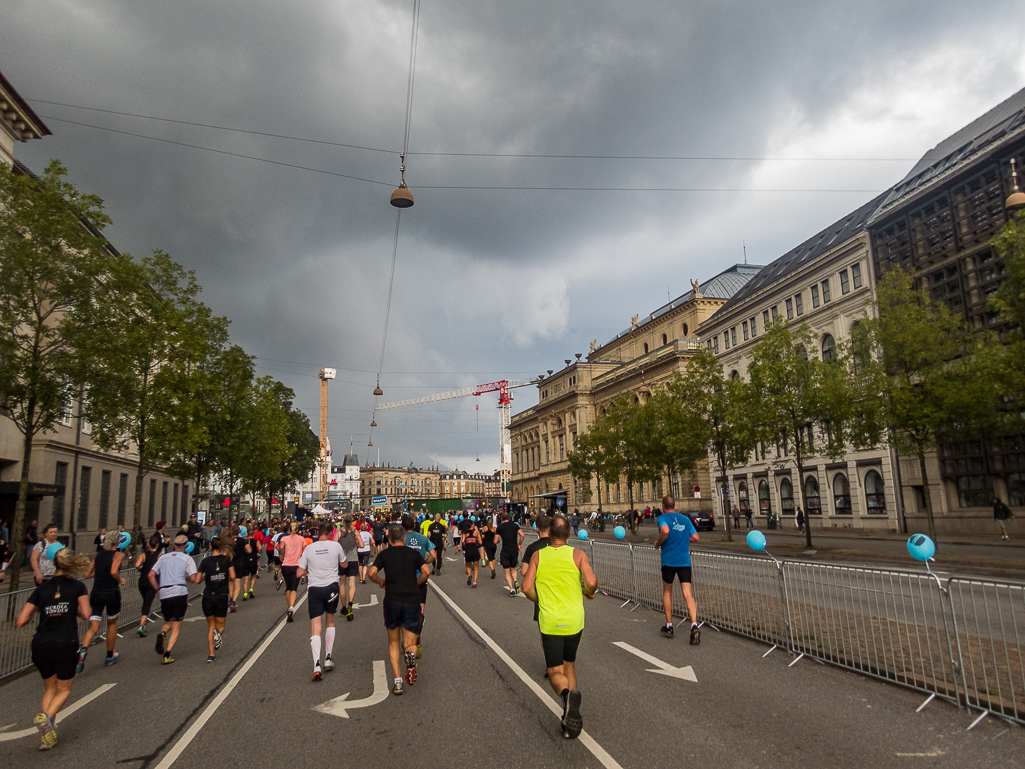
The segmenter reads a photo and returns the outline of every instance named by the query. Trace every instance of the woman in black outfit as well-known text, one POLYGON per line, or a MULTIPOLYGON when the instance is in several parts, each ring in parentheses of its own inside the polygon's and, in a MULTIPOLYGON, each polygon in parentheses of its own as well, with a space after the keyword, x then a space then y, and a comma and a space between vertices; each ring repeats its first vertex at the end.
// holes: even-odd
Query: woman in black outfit
POLYGON ((82 673, 89 646, 100 628, 104 612, 107 618, 107 629, 106 640, 107 652, 104 664, 108 666, 114 664, 120 656, 115 649, 117 634, 117 621, 121 611, 122 600, 121 587, 126 581, 120 576, 120 569, 125 553, 118 549, 120 536, 116 529, 106 533, 103 542, 103 549, 96 554, 84 577, 95 577, 90 597, 91 612, 89 627, 86 632, 79 650, 77 672, 82 673))
POLYGON ((77 618, 88 619, 91 613, 86 586, 80 580, 89 564, 88 556, 75 554, 67 548, 62 548, 52 555, 55 571, 52 578, 45 581, 35 589, 24 606, 17 620, 17 627, 24 627, 38 610, 40 618, 32 643, 32 660, 44 681, 44 691, 40 713, 32 719, 41 736, 40 750, 49 750, 57 744, 57 735, 54 723, 59 712, 69 700, 77 667, 79 643, 77 618))
POLYGON ((475 523, 471 521, 463 521, 462 546, 467 574, 467 585, 476 588, 479 573, 481 536, 475 523))
POLYGON ((156 592, 153 588, 148 576, 150 571, 156 563, 163 551, 163 536, 159 533, 155 533, 149 540, 147 549, 142 552, 137 559, 135 566, 138 571, 138 588, 142 598, 142 604, 140 624, 137 629, 137 633, 140 638, 145 638, 147 634, 146 626, 156 592))
POLYGON ((235 576, 232 564, 234 559, 234 539, 227 530, 222 536, 215 539, 211 542, 212 553, 204 559, 199 566, 196 574, 190 576, 190 580, 197 584, 201 581, 205 581, 205 587, 202 599, 202 609, 208 625, 207 637, 209 654, 207 662, 211 663, 215 661, 216 650, 220 648, 229 606, 229 585, 235 576))
POLYGON ((482 533, 483 544, 487 562, 492 572, 491 579, 496 579, 496 571, 495 562, 497 550, 497 532, 493 524, 493 518, 487 515, 486 520, 485 528, 482 533))

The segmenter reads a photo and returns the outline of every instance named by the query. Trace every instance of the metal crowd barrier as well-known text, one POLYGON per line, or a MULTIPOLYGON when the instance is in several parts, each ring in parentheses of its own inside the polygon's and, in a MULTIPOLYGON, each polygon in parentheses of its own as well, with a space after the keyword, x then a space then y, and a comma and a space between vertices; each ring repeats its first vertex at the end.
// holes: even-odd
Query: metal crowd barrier
MULTIPOLYGON (((1025 726, 1025 583, 956 577, 945 581, 932 574, 907 570, 836 565, 799 561, 776 561, 770 557, 692 549, 692 586, 701 622, 786 650, 797 660, 805 656, 927 694, 919 710, 937 698, 978 713, 969 729, 991 714, 1025 726)), ((661 612, 663 591, 658 550, 652 547, 616 541, 574 538, 568 543, 588 552, 602 593, 661 612)), ((674 586, 673 613, 684 617, 688 611, 679 588, 674 586)), ((536 533, 528 528, 525 545, 536 540, 536 533)))
MULTIPOLYGON (((16 628, 16 620, 35 588, 34 584, 29 589, 0 593, 0 681, 31 667, 31 645, 37 622, 35 618, 22 628, 16 628)), ((138 572, 133 566, 120 570, 126 584, 122 586, 122 609, 118 619, 118 630, 138 625, 141 618, 142 597, 138 589, 138 572)), ((203 592, 203 584, 188 583, 190 599, 203 592)), ((89 622, 79 619, 79 637, 84 636, 89 622)), ((88 591, 92 590, 93 578, 83 580, 88 591)), ((204 555, 195 555, 194 560, 197 566, 204 555)), ((153 611, 159 610, 159 599, 155 599, 153 611)), ((100 635, 106 632, 105 621, 101 626, 100 635)), ((27 578, 33 579, 30 573, 27 578)))

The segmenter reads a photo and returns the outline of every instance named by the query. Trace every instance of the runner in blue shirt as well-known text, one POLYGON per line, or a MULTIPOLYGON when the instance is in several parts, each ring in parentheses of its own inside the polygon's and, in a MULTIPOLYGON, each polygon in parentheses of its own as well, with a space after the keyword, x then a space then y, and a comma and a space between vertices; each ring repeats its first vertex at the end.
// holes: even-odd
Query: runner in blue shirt
MULTIPOLYGON (((431 564, 435 561, 437 554, 435 546, 428 537, 414 530, 416 526, 414 518, 406 514, 402 520, 402 525, 406 532, 406 546, 418 551, 425 560, 426 564, 431 564)), ((426 580, 423 584, 419 585, 421 613, 416 635, 417 641, 416 658, 420 659, 422 655, 421 635, 424 623, 424 616, 425 606, 428 589, 426 580)))
POLYGON ((672 619, 672 590, 675 579, 679 579, 691 621, 690 645, 700 644, 700 632, 698 628, 696 602, 693 596, 691 582, 690 543, 699 541, 699 537, 692 523, 688 517, 675 512, 675 499, 667 494, 662 501, 664 514, 658 517, 659 537, 654 546, 661 551, 661 567, 663 586, 663 605, 667 624, 659 631, 666 637, 672 638, 674 634, 672 619))

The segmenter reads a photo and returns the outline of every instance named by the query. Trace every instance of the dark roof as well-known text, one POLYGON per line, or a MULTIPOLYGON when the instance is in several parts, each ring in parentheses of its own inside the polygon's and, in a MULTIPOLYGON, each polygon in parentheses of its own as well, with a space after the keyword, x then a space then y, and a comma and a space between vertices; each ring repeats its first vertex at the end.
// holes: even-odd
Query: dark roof
MULTIPOLYGON (((699 284, 702 297, 725 300, 730 298, 763 269, 761 265, 735 264, 711 278, 707 283, 699 284)), ((693 299, 693 292, 689 291, 670 302, 660 307, 643 319, 639 319, 637 328, 641 328, 670 311, 693 299)), ((603 345, 603 347, 631 333, 636 328, 630 327, 619 333, 603 345)))
POLYGON ((760 271, 757 276, 746 282, 715 314, 722 313, 819 257, 840 244, 865 231, 870 217, 877 209, 881 201, 888 193, 887 191, 868 202, 853 212, 843 217, 775 260, 760 271))
POLYGON ((359 464, 357 455, 353 454, 346 454, 343 459, 343 466, 358 466, 359 464))
POLYGON ((884 216, 899 203, 928 187, 933 182, 961 168, 967 163, 1012 136, 1025 134, 1025 89, 1022 89, 938 144, 921 158, 910 171, 890 192, 879 208, 874 220, 884 216))

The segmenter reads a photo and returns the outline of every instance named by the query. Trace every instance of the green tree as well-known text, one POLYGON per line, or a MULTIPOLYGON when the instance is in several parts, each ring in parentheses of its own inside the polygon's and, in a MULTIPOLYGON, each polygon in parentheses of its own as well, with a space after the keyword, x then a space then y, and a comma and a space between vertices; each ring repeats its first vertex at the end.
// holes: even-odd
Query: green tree
POLYGON ((635 474, 642 480, 658 483, 662 478, 668 478, 671 485, 674 476, 693 472, 699 462, 706 457, 705 449, 700 440, 696 440, 692 425, 688 419, 688 413, 681 407, 682 403, 667 387, 657 387, 645 404, 637 408, 631 420, 630 431, 632 441, 636 448, 638 469, 635 474))
POLYGON ((283 515, 285 506, 284 495, 294 491, 303 483, 308 480, 316 468, 320 453, 319 438, 312 432, 309 419, 306 414, 296 408, 288 408, 287 417, 286 441, 292 450, 282 465, 277 481, 270 491, 276 492, 280 499, 280 510, 283 515))
POLYGON ((282 469, 293 451, 288 441, 288 415, 294 395, 293 391, 268 375, 255 380, 242 424, 238 427, 239 437, 247 449, 234 457, 233 468, 240 482, 242 491, 249 494, 254 504, 257 494, 268 494, 281 480, 282 469))
POLYGON ((223 339, 225 322, 197 299, 201 289, 192 271, 186 271, 162 251, 137 261, 122 257, 96 294, 88 324, 89 364, 82 377, 90 385, 84 411, 93 424, 93 440, 105 450, 134 450, 137 454, 133 520, 133 548, 142 543, 142 484, 147 473, 175 462, 180 456, 195 454, 207 439, 207 427, 194 419, 194 399, 203 395, 201 365, 223 339))
MULTIPOLYGON (((99 233, 110 220, 103 211, 102 201, 95 195, 83 194, 65 179, 66 169, 53 160, 40 178, 23 174, 0 162, 0 368, 0 404, 23 436, 20 478, 12 530, 13 563, 20 564, 24 556, 24 533, 33 441, 37 435, 53 429, 66 412, 80 366, 80 352, 75 341, 83 307, 87 307, 96 280, 107 272, 114 256, 99 233)), ((20 569, 11 569, 8 589, 13 591, 19 588, 20 569)))
POLYGON ((598 432, 593 424, 588 431, 578 436, 574 442, 574 449, 568 453, 569 470, 573 477, 583 482, 585 502, 589 500, 591 479, 595 481, 598 499, 599 525, 599 530, 604 532, 605 526, 601 495, 601 485, 602 477, 606 477, 606 460, 603 451, 603 442, 598 432))
MULTIPOLYGON (((689 450, 710 457, 718 469, 718 479, 722 489, 728 488, 728 472, 732 467, 746 463, 755 443, 750 421, 751 411, 749 385, 740 379, 726 376, 721 363, 710 350, 703 348, 690 359, 682 376, 678 376, 669 386, 669 394, 679 414, 680 428, 677 439, 689 445, 689 450)), ((727 540, 732 542, 732 519, 727 502, 723 502, 727 540)))
POLYGON ((933 302, 923 288, 916 288, 910 275, 899 268, 887 272, 877 284, 876 316, 863 322, 876 355, 867 368, 867 378, 881 410, 880 416, 897 451, 918 458, 929 536, 936 541, 936 531, 926 454, 938 448, 943 442, 975 437, 993 428, 999 411, 998 394, 992 383, 993 369, 987 364, 995 359, 985 352, 984 339, 973 333, 961 316, 951 314, 945 304, 933 302))
MULTIPOLYGON (((768 327, 752 353, 752 361, 748 368, 750 401, 746 406, 755 417, 751 437, 777 445, 777 462, 793 461, 797 475, 794 484, 795 504, 803 506, 804 466, 810 457, 819 453, 838 459, 846 454, 854 402, 859 399, 852 385, 844 344, 833 349, 833 360, 824 361, 819 357, 817 341, 806 326, 794 328, 780 322, 768 327)), ((807 547, 812 548, 811 526, 806 516, 805 534, 807 547)))
MULTIPOLYGON (((635 403, 631 395, 624 393, 615 399, 597 419, 589 432, 594 432, 594 439, 600 446, 606 480, 615 479, 617 483, 624 478, 627 484, 628 506, 632 512, 634 505, 633 484, 649 477, 649 469, 643 464, 644 442, 643 425, 638 418, 641 407, 635 403)), ((636 519, 631 514, 630 519, 631 532, 636 533, 636 519)))
POLYGON ((1020 212, 1007 223, 993 240, 992 245, 1003 262, 1007 274, 999 289, 991 301, 992 308, 998 312, 1002 320, 1011 326, 1017 340, 1021 340, 1025 331, 1025 212, 1020 212))

